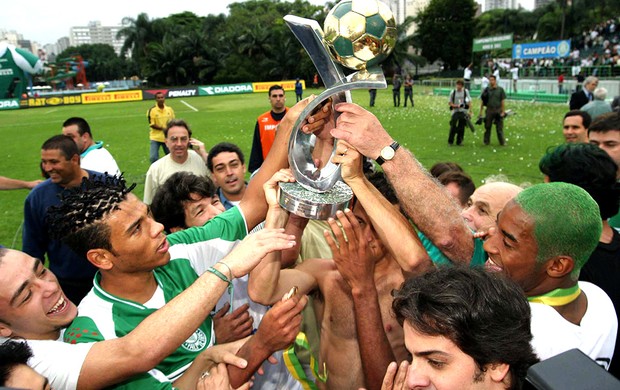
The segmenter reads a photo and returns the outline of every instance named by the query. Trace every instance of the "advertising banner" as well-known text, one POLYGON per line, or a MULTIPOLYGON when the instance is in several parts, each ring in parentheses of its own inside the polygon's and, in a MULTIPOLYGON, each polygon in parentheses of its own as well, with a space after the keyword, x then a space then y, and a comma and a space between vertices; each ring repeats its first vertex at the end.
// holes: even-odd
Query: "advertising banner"
POLYGON ((82 104, 82 99, 81 95, 67 95, 65 96, 36 97, 28 98, 21 101, 21 108, 42 107, 56 106, 63 105, 82 104))
POLYGON ((99 93, 88 93, 82 94, 82 103, 85 104, 108 103, 120 102, 129 101, 137 101, 142 100, 142 90, 131 90, 129 91, 101 92, 99 93))
POLYGON ((229 94, 236 94, 253 93, 252 83, 242 83, 240 84, 212 85, 208 86, 199 86, 199 96, 209 96, 229 94))
POLYGON ((20 108, 20 104, 18 99, 0 99, 0 110, 7 110, 18 109, 20 108))
POLYGON ((513 34, 507 34, 505 35, 488 37, 478 38, 473 40, 473 46, 472 51, 476 52, 500 49, 510 49, 513 44, 513 34))
POLYGON ((163 93, 166 98, 191 97, 199 96, 198 88, 171 88, 167 89, 153 89, 143 90, 143 100, 154 100, 156 94, 160 92, 163 93))
POLYGON ((512 55, 513 59, 525 59, 548 58, 555 58, 568 57, 571 50, 571 40, 562 40, 560 41, 553 41, 518 44, 513 45, 513 53, 512 55))
MULTIPOLYGON (((283 80, 285 81, 260 82, 252 83, 254 93, 261 92, 267 92, 271 86, 276 84, 282 86, 285 91, 295 91, 295 86, 296 80, 283 80)), ((305 80, 300 80, 302 84, 303 89, 305 89, 305 80)))

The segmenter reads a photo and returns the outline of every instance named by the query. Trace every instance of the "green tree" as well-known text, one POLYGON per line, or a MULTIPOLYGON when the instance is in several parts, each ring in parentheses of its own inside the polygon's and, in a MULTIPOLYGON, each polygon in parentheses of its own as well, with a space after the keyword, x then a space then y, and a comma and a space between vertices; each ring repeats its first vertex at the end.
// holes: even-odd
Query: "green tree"
MULTIPOLYGON (((404 22, 397 26, 397 38, 395 46, 392 52, 382 64, 383 68, 390 71, 390 73, 399 73, 410 64, 415 67, 420 66, 424 66, 427 59, 414 53, 414 35, 408 35, 407 32, 415 21, 415 18, 410 16, 406 18, 404 22)), ((409 70, 407 73, 411 73, 409 70)))
MULTIPOLYGON (((112 46, 105 44, 84 44, 76 47, 70 47, 57 55, 59 69, 65 70, 67 62, 66 60, 75 62, 78 55, 87 63, 85 70, 88 81, 101 81, 119 79, 125 76, 124 71, 126 68, 125 61, 118 57, 112 46)), ((77 67, 77 64, 72 65, 77 67)))
POLYGON ((459 1, 445 0, 431 0, 428 6, 414 18, 418 26, 413 37, 414 46, 421 49, 421 55, 431 62, 441 59, 448 68, 455 69, 460 65, 466 65, 470 60, 471 46, 474 32, 472 27, 476 8, 474 0, 463 0, 459 1))

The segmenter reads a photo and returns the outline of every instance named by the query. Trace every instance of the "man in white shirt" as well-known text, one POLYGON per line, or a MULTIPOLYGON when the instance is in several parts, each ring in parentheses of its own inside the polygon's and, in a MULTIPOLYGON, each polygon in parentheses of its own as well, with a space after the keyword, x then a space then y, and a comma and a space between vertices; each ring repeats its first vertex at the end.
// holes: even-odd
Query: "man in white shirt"
POLYGON ((80 117, 72 117, 63 122, 62 134, 70 137, 77 144, 80 155, 80 166, 84 169, 102 173, 107 173, 110 175, 119 175, 121 172, 114 158, 103 146, 103 141, 94 142, 91 129, 87 121, 80 117))
POLYGON ((158 187, 164 183, 166 179, 174 173, 183 171, 190 172, 200 176, 206 176, 209 174, 205 160, 207 156, 203 143, 197 140, 192 138, 192 132, 188 125, 184 120, 178 119, 174 119, 168 122, 168 126, 164 131, 166 145, 170 151, 170 153, 153 163, 150 167, 146 175, 144 193, 144 203, 150 204, 156 192, 158 187), (197 146, 198 152, 189 149, 191 144, 197 146))

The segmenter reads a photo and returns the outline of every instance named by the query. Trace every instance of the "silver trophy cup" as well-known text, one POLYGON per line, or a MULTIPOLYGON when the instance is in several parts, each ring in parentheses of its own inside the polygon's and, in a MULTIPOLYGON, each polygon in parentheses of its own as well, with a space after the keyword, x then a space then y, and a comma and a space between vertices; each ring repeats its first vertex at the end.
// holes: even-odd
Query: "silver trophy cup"
POLYGON ((336 211, 346 208, 353 195, 351 189, 342 181, 339 165, 331 162, 337 146, 337 140, 324 136, 304 133, 301 129, 306 123, 308 116, 329 103, 332 107, 333 117, 321 132, 327 134, 330 127, 334 127, 339 115, 333 107, 340 102, 351 102, 351 89, 383 89, 387 87, 386 80, 379 66, 369 66, 345 77, 340 64, 336 63, 324 38, 324 32, 315 20, 286 15, 284 20, 310 56, 326 87, 325 91, 307 105, 295 123, 289 142, 289 164, 297 182, 291 183, 280 183, 280 205, 290 212, 307 218, 324 220, 335 215, 336 211), (328 160, 317 163, 317 154, 331 147, 331 153, 328 160))

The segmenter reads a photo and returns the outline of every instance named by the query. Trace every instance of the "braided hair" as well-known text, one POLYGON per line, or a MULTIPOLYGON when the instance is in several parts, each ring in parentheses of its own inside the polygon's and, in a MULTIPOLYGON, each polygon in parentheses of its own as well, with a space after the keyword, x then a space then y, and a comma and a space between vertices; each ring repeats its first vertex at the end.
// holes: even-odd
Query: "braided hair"
POLYGON ((61 201, 59 205, 52 206, 48 209, 46 220, 50 236, 54 239, 61 240, 79 255, 85 257, 87 252, 92 249, 97 248, 112 250, 110 239, 110 227, 103 222, 104 218, 117 209, 120 203, 126 200, 127 195, 136 185, 135 183, 128 188, 122 174, 120 176, 96 175, 90 178, 84 178, 80 186, 69 189, 59 195, 61 201))

